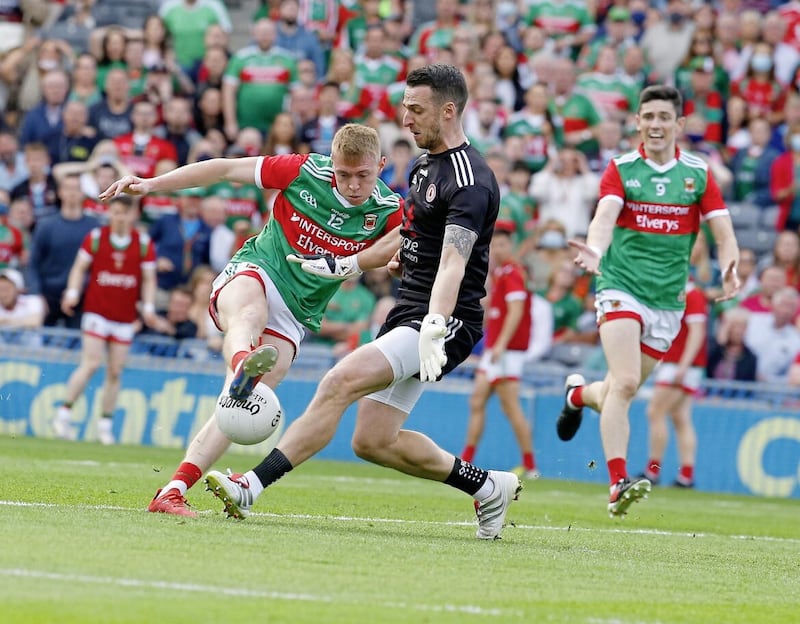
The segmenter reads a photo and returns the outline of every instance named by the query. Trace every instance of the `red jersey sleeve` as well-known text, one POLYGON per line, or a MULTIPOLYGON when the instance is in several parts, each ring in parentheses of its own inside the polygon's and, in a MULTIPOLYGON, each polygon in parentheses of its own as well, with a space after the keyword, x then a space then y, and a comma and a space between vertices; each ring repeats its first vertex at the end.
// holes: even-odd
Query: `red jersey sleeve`
POLYGON ((710 170, 707 173, 707 186, 700 200, 700 211, 703 216, 708 215, 715 211, 726 210, 725 204, 720 190, 710 170))
POLYGON ((608 165, 602 176, 600 183, 600 189, 599 198, 601 199, 607 196, 614 196, 622 198, 624 201, 625 196, 625 192, 621 178, 615 162, 612 160, 608 165))
POLYGON ((390 232, 402 223, 402 218, 404 211, 404 199, 401 198, 400 201, 399 208, 393 213, 389 217, 387 221, 385 232, 390 232))
POLYGON ((271 156, 264 156, 259 159, 255 175, 255 181, 258 187, 262 189, 271 189, 284 190, 299 175, 300 167, 308 160, 308 155, 292 154, 287 155, 271 156))
POLYGON ((520 295, 523 297, 527 294, 524 278, 521 270, 517 267, 512 265, 505 271, 504 278, 504 288, 506 301, 510 298, 514 299, 518 299, 520 295), (509 297, 512 295, 517 295, 513 297, 509 297))

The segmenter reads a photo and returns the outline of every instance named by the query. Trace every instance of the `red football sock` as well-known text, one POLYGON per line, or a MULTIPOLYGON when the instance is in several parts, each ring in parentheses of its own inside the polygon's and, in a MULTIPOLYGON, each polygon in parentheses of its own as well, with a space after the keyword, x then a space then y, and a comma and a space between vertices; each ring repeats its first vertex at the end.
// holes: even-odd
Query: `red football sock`
POLYGON ((171 480, 180 480, 187 484, 187 488, 191 488, 202 476, 202 472, 199 467, 189 462, 182 462, 174 474, 171 480))
POLYGON ((460 456, 461 459, 470 463, 473 461, 476 450, 475 446, 468 445, 464 447, 464 448, 460 456))
POLYGON ((619 481, 628 477, 627 476, 626 459, 621 457, 611 459, 607 463, 611 485, 615 484, 619 481))
POLYGON ((661 468, 660 460, 654 459, 656 458, 651 458, 647 464, 646 472, 648 476, 652 476, 656 478, 659 476, 661 468))
POLYGON ((535 470, 535 462, 534 458, 533 453, 528 452, 523 454, 523 465, 526 471, 530 471, 535 470))
POLYGON ((241 360, 250 354, 250 351, 241 350, 237 352, 232 356, 231 363, 231 370, 235 371, 241 360))
POLYGON ((680 469, 679 474, 679 478, 682 482, 687 483, 692 483, 693 479, 693 466, 689 465, 683 465, 680 469))
POLYGON ((573 389, 568 393, 567 400, 574 408, 581 408, 585 406, 582 397, 582 392, 585 386, 578 386, 573 389))

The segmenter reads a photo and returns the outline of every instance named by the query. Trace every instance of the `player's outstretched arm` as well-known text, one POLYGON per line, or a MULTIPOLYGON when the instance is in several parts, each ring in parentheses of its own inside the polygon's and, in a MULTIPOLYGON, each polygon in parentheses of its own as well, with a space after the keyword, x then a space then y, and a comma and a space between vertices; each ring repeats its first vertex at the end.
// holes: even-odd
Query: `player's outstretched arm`
POLYGON ((717 246, 719 264, 722 269, 723 293, 716 301, 725 301, 733 298, 740 292, 741 284, 737 270, 739 259, 739 249, 730 215, 724 214, 709 219, 708 223, 717 246))
POLYGON ((72 267, 68 276, 67 286, 62 295, 61 306, 62 312, 68 316, 73 316, 75 308, 80 300, 82 289, 85 282, 85 276, 91 264, 91 260, 86 253, 79 250, 72 267))
POLYGON ((578 251, 574 263, 592 274, 600 274, 599 266, 603 255, 611 243, 613 230, 623 206, 622 202, 617 199, 605 198, 599 202, 594 216, 589 226, 586 243, 580 241, 570 240, 569 245, 578 251))
POLYGON ((133 195, 145 195, 151 193, 171 192, 187 188, 206 186, 222 181, 236 182, 246 184, 255 182, 255 168, 259 157, 246 157, 244 158, 219 158, 188 164, 162 175, 152 178, 142 178, 131 175, 125 176, 115 182, 99 195, 99 199, 107 201, 123 193, 133 195))

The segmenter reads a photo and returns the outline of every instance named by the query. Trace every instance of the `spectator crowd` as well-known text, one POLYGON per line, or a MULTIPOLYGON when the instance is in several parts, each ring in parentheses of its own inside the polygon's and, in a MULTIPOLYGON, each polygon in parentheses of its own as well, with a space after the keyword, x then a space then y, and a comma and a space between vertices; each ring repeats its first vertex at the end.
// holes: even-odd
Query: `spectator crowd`
MULTIPOLYGON (((248 43, 235 47, 230 12, 223 0, 64 0, 57 2, 8 0, 0 5, 0 286, 0 327, 80 326, 80 304, 67 316, 62 306, 70 270, 87 235, 108 221, 107 206, 97 201, 98 193, 125 173, 148 177, 209 158, 316 152, 328 154, 335 130, 353 120, 377 128, 388 161, 381 178, 403 196, 417 149, 402 124, 404 79, 409 70, 433 62, 456 64, 466 74, 471 96, 464 118, 466 134, 489 161, 503 192, 499 225, 512 232, 515 257, 527 270, 535 326, 544 313, 553 327, 549 349, 537 344, 535 356, 563 361, 597 351, 592 279, 575 270, 567 241, 584 237, 597 200, 600 176, 613 156, 637 148, 636 111, 640 89, 655 82, 674 85, 683 93, 686 121, 679 145, 706 160, 727 200, 742 249, 740 271, 745 287, 739 300, 713 306, 710 322, 709 378, 800 384, 800 2, 768 0, 469 0, 436 0, 435 6, 411 0, 262 0, 249 23, 248 43)), ((140 315, 140 333, 206 340, 210 349, 220 349, 221 337, 206 313, 211 282, 234 252, 268 220, 274 196, 254 184, 224 184, 138 199, 136 228, 154 243, 157 281, 156 315, 140 315)), ((398 287, 386 271, 371 271, 340 289, 332 301, 319 334, 307 337, 345 353, 374 335, 398 287)), ((721 282, 714 251, 701 237, 692 270, 694 282, 713 304, 721 282)))

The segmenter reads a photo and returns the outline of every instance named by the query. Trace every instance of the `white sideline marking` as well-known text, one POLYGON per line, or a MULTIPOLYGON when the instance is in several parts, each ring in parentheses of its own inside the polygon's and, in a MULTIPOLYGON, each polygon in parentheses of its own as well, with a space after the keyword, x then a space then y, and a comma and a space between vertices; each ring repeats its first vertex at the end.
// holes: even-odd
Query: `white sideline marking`
MULTIPOLYGON (((0 575, 10 577, 39 579, 69 583, 80 583, 189 592, 208 594, 222 594, 226 596, 321 603, 349 602, 324 595, 256 590, 238 587, 227 587, 165 581, 156 581, 104 576, 100 577, 80 574, 67 574, 16 568, 0 569, 0 575)), ((475 605, 429 605, 412 603, 384 602, 375 606, 383 608, 437 612, 458 613, 481 616, 508 617, 522 617, 522 611, 479 607, 475 605)))
MULTIPOLYGON (((739 535, 725 535, 713 533, 693 532, 682 532, 654 529, 578 527, 574 526, 527 525, 515 523, 512 528, 526 530, 560 532, 564 531, 627 534, 695 538, 724 538, 767 542, 788 543, 800 543, 800 538, 793 538, 769 536, 739 535)), ((467 521, 436 521, 365 517, 300 514, 280 514, 265 512, 251 512, 249 517, 349 522, 399 524, 409 524, 439 526, 475 526, 475 520, 467 521)), ((69 505, 41 502, 10 501, 0 500, 0 506, 62 508, 86 510, 140 512, 146 508, 135 508, 107 505, 69 505)), ((213 515, 219 513, 212 510, 195 510, 200 515, 213 515)))

